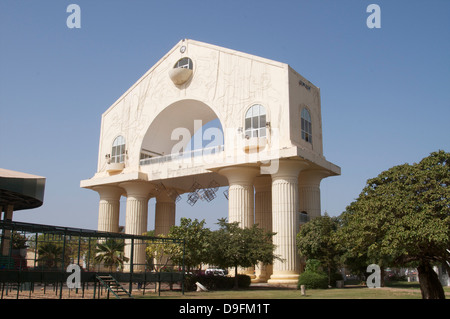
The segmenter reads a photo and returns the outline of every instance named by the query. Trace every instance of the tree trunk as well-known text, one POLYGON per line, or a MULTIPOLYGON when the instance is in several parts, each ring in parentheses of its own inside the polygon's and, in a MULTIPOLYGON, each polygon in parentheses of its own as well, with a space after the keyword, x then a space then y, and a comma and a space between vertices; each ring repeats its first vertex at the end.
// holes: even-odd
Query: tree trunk
POLYGON ((234 285, 234 289, 238 289, 238 266, 235 266, 235 276, 234 285))
POLYGON ((385 272, 384 267, 380 267, 380 287, 385 287, 385 272))
POLYGON ((422 299, 445 299, 445 294, 442 286, 436 273, 433 269, 429 262, 422 261, 418 267, 418 271, 420 287, 422 295, 422 299))
POLYGON ((328 286, 331 286, 331 267, 328 267, 328 286))

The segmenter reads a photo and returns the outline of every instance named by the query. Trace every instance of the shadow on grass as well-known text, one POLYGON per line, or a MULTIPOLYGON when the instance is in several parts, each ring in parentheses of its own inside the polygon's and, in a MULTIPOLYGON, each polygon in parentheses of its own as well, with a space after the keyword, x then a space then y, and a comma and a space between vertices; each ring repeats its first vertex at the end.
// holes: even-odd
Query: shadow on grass
POLYGON ((415 282, 397 281, 386 281, 385 283, 385 287, 395 288, 410 289, 420 289, 420 285, 419 282, 415 282))

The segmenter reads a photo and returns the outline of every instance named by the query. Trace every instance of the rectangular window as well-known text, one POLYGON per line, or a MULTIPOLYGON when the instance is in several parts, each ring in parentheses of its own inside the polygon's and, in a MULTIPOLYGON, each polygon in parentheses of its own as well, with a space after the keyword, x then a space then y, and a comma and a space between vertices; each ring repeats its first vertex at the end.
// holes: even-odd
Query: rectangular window
POLYGON ((266 137, 266 128, 264 127, 263 126, 260 130, 260 137, 266 137))
POLYGON ((265 128, 266 124, 266 115, 262 115, 261 117, 260 115, 260 126, 258 127, 262 128, 265 128))
POLYGON ((245 129, 247 130, 251 128, 251 118, 246 118, 245 121, 245 129))
POLYGON ((257 117, 253 117, 252 120, 252 128, 255 129, 259 128, 259 118, 257 117))

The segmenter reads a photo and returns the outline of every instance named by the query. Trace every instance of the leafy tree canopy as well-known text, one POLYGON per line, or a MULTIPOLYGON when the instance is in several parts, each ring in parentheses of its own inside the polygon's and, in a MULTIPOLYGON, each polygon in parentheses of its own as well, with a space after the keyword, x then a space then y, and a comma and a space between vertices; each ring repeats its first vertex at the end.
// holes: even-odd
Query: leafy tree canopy
MULTIPOLYGON (((189 218, 181 218, 180 222, 180 226, 172 226, 168 236, 170 238, 183 239, 185 240, 184 261, 188 271, 192 268, 201 264, 202 263, 207 261, 210 247, 210 242, 209 240, 211 232, 208 228, 205 228, 205 220, 199 221, 197 219, 193 220, 189 218)), ((181 264, 183 261, 183 247, 179 245, 172 245, 173 247, 171 259, 175 262, 181 264)))
POLYGON ((238 267, 251 267, 260 262, 264 264, 270 264, 278 257, 274 255, 275 246, 272 239, 275 233, 265 231, 256 225, 248 228, 241 228, 237 222, 229 223, 224 219, 219 219, 218 223, 220 228, 212 233, 211 240, 211 250, 210 263, 225 268, 234 268, 236 281, 235 285, 237 288, 237 271, 238 267))
POLYGON ((450 154, 443 151, 438 151, 423 159, 419 163, 399 165, 383 172, 376 177, 368 180, 366 185, 356 201, 351 204, 341 216, 342 220, 342 226, 339 230, 339 238, 348 251, 348 257, 356 258, 364 256, 370 261, 382 265, 405 265, 411 262, 416 262, 419 266, 419 279, 421 269, 430 269, 430 263, 436 262, 444 264, 450 260, 450 192, 448 186, 450 182, 450 154))
POLYGON ((326 268, 329 279, 333 273, 337 270, 340 260, 340 256, 342 253, 336 243, 335 233, 336 233, 338 226, 338 218, 325 215, 314 218, 302 226, 299 233, 297 235, 297 245, 300 256, 306 257, 309 260, 318 260, 326 268))

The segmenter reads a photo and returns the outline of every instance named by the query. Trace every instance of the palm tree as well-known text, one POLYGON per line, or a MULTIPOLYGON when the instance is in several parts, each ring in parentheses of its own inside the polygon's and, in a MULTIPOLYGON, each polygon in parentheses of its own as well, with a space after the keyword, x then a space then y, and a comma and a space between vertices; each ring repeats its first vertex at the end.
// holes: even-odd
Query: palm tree
POLYGON ((93 260, 98 263, 104 263, 104 265, 110 268, 112 272, 113 266, 123 268, 123 264, 130 259, 126 257, 123 254, 125 243, 123 242, 117 241, 113 239, 107 239, 106 241, 101 243, 97 243, 95 251, 96 255, 93 260))
POLYGON ((63 250, 61 246, 57 246, 57 245, 51 242, 47 242, 42 245, 38 248, 38 254, 39 256, 38 261, 40 261, 44 262, 46 267, 51 268, 56 267, 58 262, 62 262, 62 252, 63 250))

